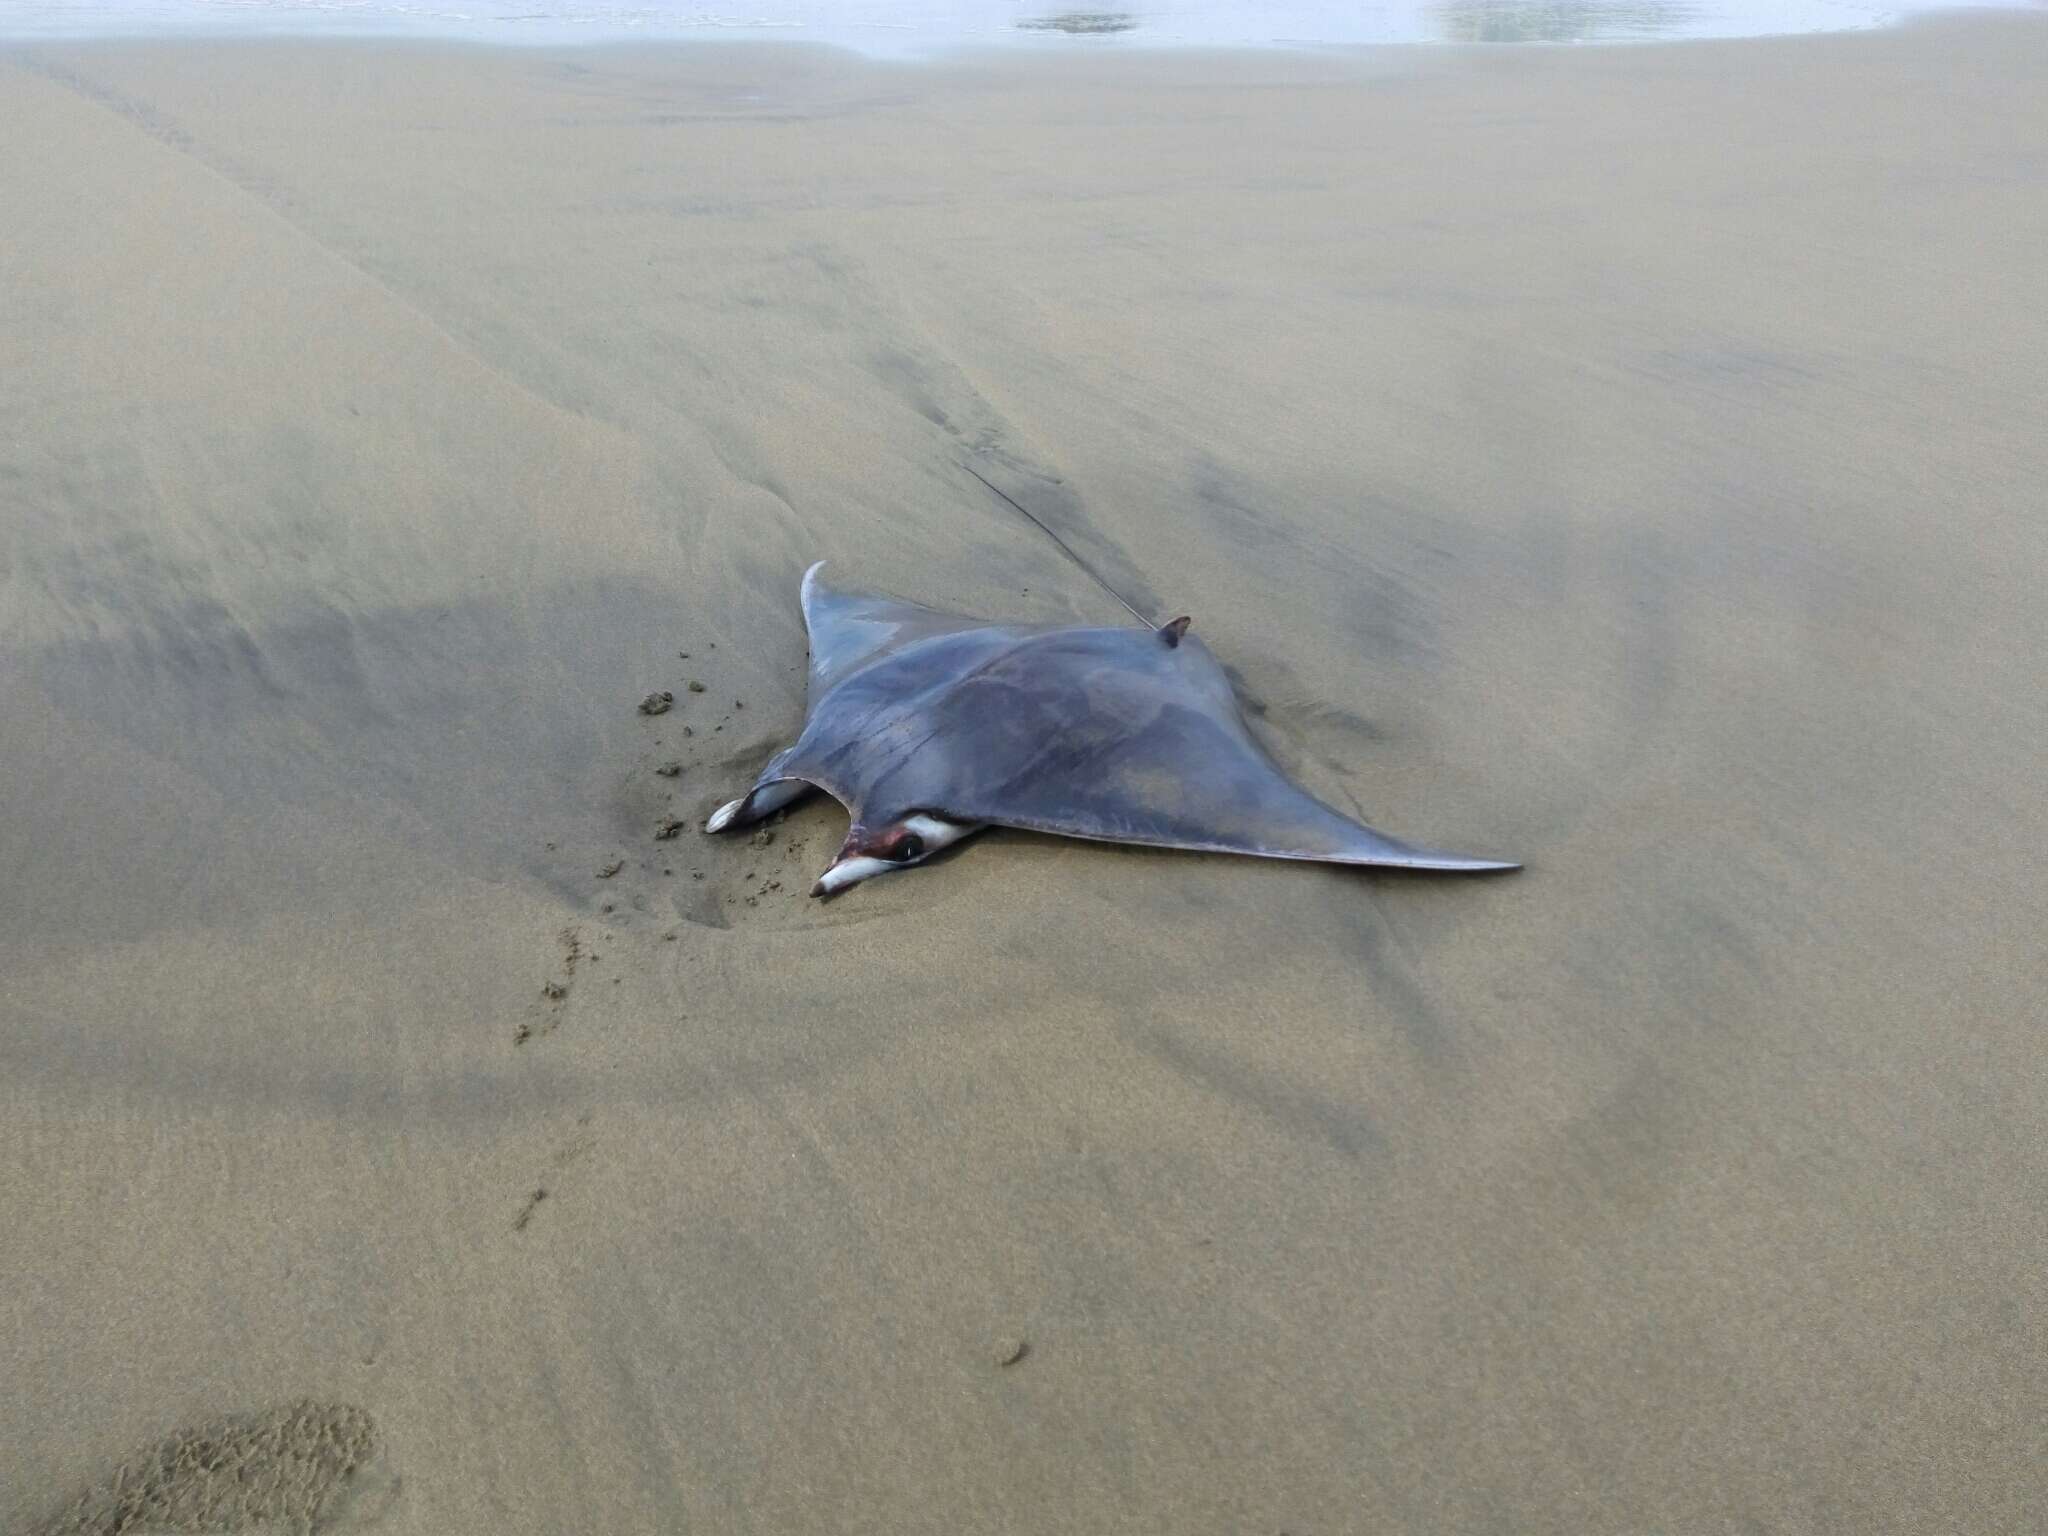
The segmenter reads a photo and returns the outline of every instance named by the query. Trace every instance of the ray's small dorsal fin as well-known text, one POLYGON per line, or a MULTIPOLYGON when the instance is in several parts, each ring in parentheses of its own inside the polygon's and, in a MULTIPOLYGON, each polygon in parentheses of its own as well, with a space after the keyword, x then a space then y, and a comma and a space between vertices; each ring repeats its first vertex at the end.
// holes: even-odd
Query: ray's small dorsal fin
POLYGON ((1191 616, 1183 615, 1175 618, 1159 628, 1157 632, 1160 638, 1168 648, 1177 648, 1192 622, 1191 616))

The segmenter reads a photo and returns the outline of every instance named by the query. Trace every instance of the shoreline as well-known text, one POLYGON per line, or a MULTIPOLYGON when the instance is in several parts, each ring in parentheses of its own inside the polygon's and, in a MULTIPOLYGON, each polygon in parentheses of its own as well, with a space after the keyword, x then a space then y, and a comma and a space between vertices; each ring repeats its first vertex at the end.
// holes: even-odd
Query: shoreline
POLYGON ((1621 38, 1589 42, 1556 41, 1506 42, 1479 40, 1327 42, 1312 39, 1208 43, 1132 40, 1101 50, 997 41, 952 43, 917 53, 867 53, 854 45, 805 37, 596 34, 583 38, 504 42, 474 34, 332 33, 111 33, 87 36, 0 33, 0 58, 43 52, 90 52, 107 49, 246 50, 350 49, 466 53, 511 59, 610 53, 630 58, 721 54, 768 63, 823 59, 851 68, 939 75, 982 67, 1019 65, 1111 74, 1132 68, 1145 73, 1207 63, 1369 66, 1389 60, 1533 63, 1583 56, 1654 56, 1661 51, 1762 45, 1772 47, 1825 46, 1925 32, 2048 25, 2048 11, 1959 5, 1885 13, 1887 19, 1876 24, 1805 32, 1621 38))
POLYGON ((705 46, 829 48, 871 62, 943 67, 982 55, 1097 60, 1206 53, 1351 54, 1385 48, 1539 50, 1657 46, 1688 42, 1780 41, 1803 37, 1847 37, 1984 16, 2001 21, 2035 14, 2020 0, 1984 5, 1946 1, 1857 14, 1837 5, 1815 6, 1803 14, 1771 11, 1772 30, 1748 30, 1759 18, 1741 21, 1700 8, 1672 8, 1658 21, 1618 6, 1611 16, 1597 3, 1574 12, 1493 4, 1417 6, 1414 15, 1380 16, 1376 33, 1231 34, 1162 30, 1149 13, 1128 13, 1131 27, 1076 33, 1051 25, 941 26, 937 17, 917 22, 850 22, 822 27, 799 20, 743 23, 691 19, 662 30, 600 22, 592 17, 440 16, 428 28, 367 11, 351 23, 329 18, 318 31, 263 25, 270 14, 253 7, 242 13, 195 12, 176 31, 177 13, 159 12, 153 30, 81 32, 57 29, 0 34, 0 47, 89 46, 98 42, 160 44, 450 42, 516 51, 705 46), (521 31, 524 21, 546 22, 521 31))

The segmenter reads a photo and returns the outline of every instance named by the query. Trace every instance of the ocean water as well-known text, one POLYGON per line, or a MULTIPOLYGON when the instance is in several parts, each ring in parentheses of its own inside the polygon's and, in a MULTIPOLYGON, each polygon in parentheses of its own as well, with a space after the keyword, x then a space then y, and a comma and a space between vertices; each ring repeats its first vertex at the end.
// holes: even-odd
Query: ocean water
MULTIPOLYGON (((1331 0, 1196 0, 1093 10, 1029 0, 733 0, 718 5, 693 0, 0 0, 0 40, 128 36, 381 36, 550 44, 648 39, 777 38, 842 46, 870 55, 905 57, 979 46, 1098 50, 1145 46, 1331 46, 1444 43, 1571 44, 1776 35, 1876 28, 1941 4, 1885 5, 1868 0, 1393 0, 1386 4, 1335 3, 1331 0)), ((2040 9, 2043 0, 2002 0, 2008 7, 2040 9)))

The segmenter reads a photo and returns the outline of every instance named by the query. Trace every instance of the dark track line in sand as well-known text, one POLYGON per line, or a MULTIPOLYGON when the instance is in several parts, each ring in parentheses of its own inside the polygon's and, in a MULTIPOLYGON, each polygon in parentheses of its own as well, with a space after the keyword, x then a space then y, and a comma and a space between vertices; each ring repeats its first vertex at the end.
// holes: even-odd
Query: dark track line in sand
POLYGON ((843 250, 815 241, 795 252, 810 263, 831 291, 839 309, 868 322, 861 330, 887 338, 883 345, 868 347, 856 363, 887 392, 939 431, 955 450, 944 456, 1025 517, 1070 560, 1142 622, 1152 624, 1143 609, 1159 611, 1162 605, 1127 552, 1087 514, 1081 499, 1058 472, 1036 460, 1012 422, 974 384, 957 360, 923 342, 913 315, 864 274, 843 250), (1030 484, 1021 497, 1005 490, 973 463, 1002 479, 1030 484))
POLYGON ((254 170, 208 146, 170 116, 150 104, 56 62, 37 52, 16 56, 17 67, 106 110, 171 151, 182 156, 259 207, 265 213, 345 267, 484 372, 551 413, 581 416, 573 407, 548 398, 478 350, 359 253, 351 251, 312 227, 309 212, 275 179, 254 170))

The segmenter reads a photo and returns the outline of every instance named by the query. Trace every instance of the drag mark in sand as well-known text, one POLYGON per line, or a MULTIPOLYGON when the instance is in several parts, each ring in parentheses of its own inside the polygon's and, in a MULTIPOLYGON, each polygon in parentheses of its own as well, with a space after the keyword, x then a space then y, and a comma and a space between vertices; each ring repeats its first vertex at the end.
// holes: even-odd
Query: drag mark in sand
POLYGON ((1126 551, 1087 511, 1082 499, 1058 472, 1036 461, 1019 431, 975 382, 960 360, 935 343, 932 332, 890 285, 871 278, 848 252, 817 241, 796 251, 813 266, 851 330, 888 339, 863 348, 856 362, 885 392, 937 430, 953 450, 948 456, 1049 538, 1065 556, 1126 605, 1156 613, 1161 605, 1126 551))

